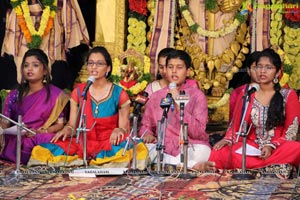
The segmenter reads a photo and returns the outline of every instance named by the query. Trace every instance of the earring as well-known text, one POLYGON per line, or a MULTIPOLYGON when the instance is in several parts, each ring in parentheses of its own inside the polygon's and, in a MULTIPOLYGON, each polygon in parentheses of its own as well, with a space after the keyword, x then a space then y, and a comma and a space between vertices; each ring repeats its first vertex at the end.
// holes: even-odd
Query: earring
POLYGON ((24 78, 23 83, 26 84, 27 82, 26 78, 25 80, 24 78))
POLYGON ((43 81, 43 83, 47 83, 46 76, 44 76, 42 83, 43 81))
POLYGON ((279 82, 278 77, 279 76, 275 76, 273 80, 273 83, 276 84, 279 82))
POLYGON ((108 77, 108 72, 106 72, 105 76, 108 77))

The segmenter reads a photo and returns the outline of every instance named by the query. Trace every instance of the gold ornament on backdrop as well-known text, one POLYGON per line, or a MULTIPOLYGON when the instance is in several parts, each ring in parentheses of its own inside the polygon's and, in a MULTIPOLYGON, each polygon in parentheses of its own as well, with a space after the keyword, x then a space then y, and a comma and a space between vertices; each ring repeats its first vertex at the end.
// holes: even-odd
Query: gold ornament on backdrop
POLYGON ((238 29, 236 33, 235 38, 230 44, 228 48, 224 50, 222 54, 214 56, 209 56, 208 54, 204 53, 202 49, 196 44, 191 32, 185 20, 181 19, 178 24, 176 37, 178 38, 175 44, 176 49, 185 49, 191 56, 193 61, 194 69, 189 76, 194 78, 198 81, 200 88, 206 91, 212 88, 212 96, 222 96, 227 89, 228 81, 230 81, 235 73, 237 73, 242 66, 243 61, 246 59, 244 54, 248 54, 249 52, 248 46, 250 41, 249 30, 246 23, 242 23, 238 29))

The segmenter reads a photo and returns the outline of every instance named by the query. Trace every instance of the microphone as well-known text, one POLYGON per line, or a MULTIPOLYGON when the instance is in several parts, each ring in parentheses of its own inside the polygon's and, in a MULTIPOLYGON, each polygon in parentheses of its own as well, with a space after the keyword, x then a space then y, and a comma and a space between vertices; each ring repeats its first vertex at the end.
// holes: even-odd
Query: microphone
POLYGON ((82 97, 85 97, 86 98, 87 91, 88 91, 90 86, 94 83, 95 79, 93 76, 90 76, 87 81, 85 88, 84 88, 82 93, 82 97))
POLYGON ((176 96, 174 100, 178 105, 182 106, 181 105, 185 106, 189 101, 190 97, 189 95, 186 95, 184 90, 182 90, 181 92, 180 90, 180 95, 178 95, 177 98, 176 96))
POLYGON ((164 112, 167 113, 173 101, 172 96, 169 92, 166 97, 161 100, 160 106, 163 110, 164 108, 164 112))
POLYGON ((176 88, 177 86, 175 82, 171 82, 169 85, 169 89, 171 90, 176 88))
POLYGON ((253 93, 259 90, 260 89, 259 84, 255 83, 254 83, 249 86, 251 86, 249 90, 245 93, 244 97, 249 96, 253 93))
POLYGON ((148 98, 149 94, 146 92, 144 92, 143 95, 138 94, 134 101, 134 108, 133 113, 135 114, 139 114, 141 110, 141 108, 145 105, 148 100, 148 98))

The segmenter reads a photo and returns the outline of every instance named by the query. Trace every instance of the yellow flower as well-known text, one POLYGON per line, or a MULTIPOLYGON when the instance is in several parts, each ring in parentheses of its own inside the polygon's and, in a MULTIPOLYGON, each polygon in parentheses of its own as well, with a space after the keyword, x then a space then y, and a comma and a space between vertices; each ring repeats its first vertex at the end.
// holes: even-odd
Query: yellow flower
POLYGON ((14 10, 17 16, 18 15, 23 15, 23 13, 21 7, 17 6, 19 7, 14 8, 14 10))
POLYGON ((144 67, 144 74, 150 73, 150 58, 148 56, 144 56, 144 64, 145 62, 144 67))
POLYGON ((50 17, 54 18, 56 14, 56 12, 55 11, 51 11, 50 13, 50 17))
POLYGON ((289 79, 289 75, 285 73, 284 72, 280 81, 280 85, 283 86, 287 83, 288 83, 289 79))
POLYGON ((120 72, 119 74, 120 69, 119 71, 120 62, 118 58, 115 58, 113 62, 113 66, 112 75, 119 76, 120 76, 120 72))
POLYGON ((145 22, 141 21, 140 20, 137 24, 138 27, 142 29, 145 29, 146 27, 146 26, 145 22))

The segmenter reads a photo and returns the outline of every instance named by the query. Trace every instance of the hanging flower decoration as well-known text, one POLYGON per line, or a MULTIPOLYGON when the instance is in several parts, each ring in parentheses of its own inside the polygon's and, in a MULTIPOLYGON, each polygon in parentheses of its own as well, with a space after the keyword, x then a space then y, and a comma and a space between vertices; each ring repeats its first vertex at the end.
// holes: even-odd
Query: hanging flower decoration
POLYGON ((286 25, 293 28, 300 28, 300 13, 299 0, 287 0, 285 1, 286 5, 291 5, 285 7, 285 12, 284 16, 286 25))
MULTIPOLYGON (((185 1, 186 0, 179 0, 179 3, 180 11, 187 23, 190 29, 193 33, 198 33, 200 36, 207 37, 215 38, 222 37, 236 30, 238 27, 245 19, 243 16, 247 14, 247 12, 246 11, 242 9, 240 13, 237 14, 234 20, 232 20, 232 23, 228 23, 223 27, 217 30, 212 31, 204 29, 200 26, 193 20, 192 15, 189 10, 188 6, 185 1)), ((210 6, 212 10, 215 6, 214 5, 210 5, 210 6)))
POLYGON ((144 54, 146 49, 146 32, 147 24, 146 26, 147 12, 148 12, 147 7, 147 1, 145 0, 129 0, 129 12, 128 27, 127 44, 127 49, 131 48, 136 50, 141 53, 144 54))
MULTIPOLYGON (((285 56, 288 59, 284 59, 284 73, 282 79, 282 83, 286 82, 290 88, 298 90, 300 89, 300 76, 299 78, 300 70, 300 65, 299 67, 300 59, 299 55, 300 53, 300 38, 299 34, 300 28, 300 15, 299 0, 284 0, 283 3, 289 6, 285 6, 281 17, 284 21, 285 25, 282 36, 283 38, 284 44, 282 48, 285 56), (285 61, 288 60, 288 62, 285 61)), ((276 1, 282 2, 282 0, 278 0, 276 1)))
POLYGON ((50 31, 53 27, 54 22, 54 18, 56 14, 57 8, 57 0, 41 0, 42 5, 43 3, 44 9, 43 7, 43 12, 38 30, 36 30, 32 19, 30 15, 30 12, 28 4, 28 0, 11 0, 11 4, 16 14, 18 21, 18 23, 25 38, 27 43, 28 48, 38 48, 40 45, 42 41, 43 37, 44 37, 49 34, 50 31))
POLYGON ((130 58, 127 59, 127 60, 129 64, 122 64, 118 57, 113 60, 113 68, 111 76, 111 81, 117 84, 127 91, 130 97, 131 96, 136 95, 143 91, 146 87, 148 83, 151 79, 150 74, 150 59, 146 54, 143 58, 143 63, 138 64, 130 67, 131 63, 136 63, 136 60, 130 60, 130 58), (132 67, 132 69, 128 75, 133 77, 133 74, 137 76, 131 80, 130 78, 126 81, 123 80, 126 78, 126 74, 127 70, 131 67, 132 67), (128 83, 130 84, 125 84, 128 83))
POLYGON ((131 11, 141 14, 145 16, 147 16, 147 1, 145 0, 129 0, 129 7, 130 11, 131 11))

